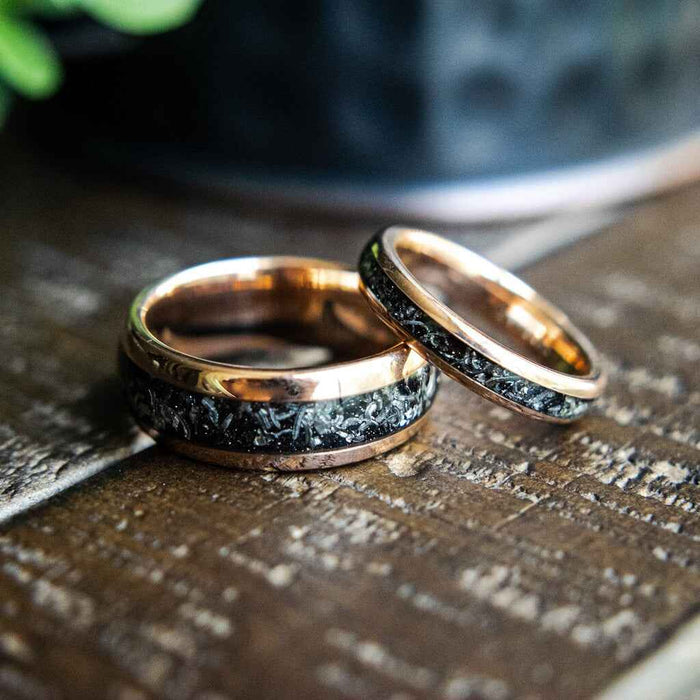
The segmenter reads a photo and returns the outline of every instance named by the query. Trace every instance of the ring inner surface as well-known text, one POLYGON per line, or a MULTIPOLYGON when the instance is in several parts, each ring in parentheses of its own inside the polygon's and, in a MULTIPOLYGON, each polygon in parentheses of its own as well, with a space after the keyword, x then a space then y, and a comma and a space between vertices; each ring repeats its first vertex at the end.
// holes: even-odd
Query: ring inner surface
POLYGON ((358 291, 356 273, 340 269, 282 268, 262 271, 250 276, 226 275, 187 283, 148 303, 144 316, 145 325, 154 336, 173 349, 202 359, 243 366, 277 369, 305 368, 359 359, 381 352, 397 344, 397 339, 372 313, 358 291))
POLYGON ((587 375, 591 370, 590 360, 576 340, 536 303, 508 289, 487 274, 486 267, 480 270, 474 260, 456 258, 449 252, 433 247, 421 238, 415 240, 408 234, 397 237, 396 253, 411 274, 437 299, 470 324, 514 352, 557 371, 578 375, 587 375))

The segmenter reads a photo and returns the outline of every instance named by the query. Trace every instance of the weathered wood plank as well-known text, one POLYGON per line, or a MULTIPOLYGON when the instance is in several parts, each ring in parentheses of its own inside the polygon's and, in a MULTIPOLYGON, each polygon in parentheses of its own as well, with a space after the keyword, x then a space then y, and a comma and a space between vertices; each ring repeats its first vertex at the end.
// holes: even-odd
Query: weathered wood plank
MULTIPOLYGON (((654 203, 629 222, 534 267, 527 277, 580 321, 604 353, 612 375, 610 390, 596 414, 569 428, 549 427, 505 412, 446 382, 428 427, 412 443, 384 458, 320 474, 256 475, 199 465, 151 448, 9 523, 0 538, 0 647, 6 658, 0 666, 0 688, 10 697, 314 697, 589 698, 634 661, 655 648, 696 610, 700 592, 700 525, 698 517, 700 354, 698 263, 700 259, 698 189, 654 203)), ((149 246, 137 233, 117 245, 149 246)), ((70 331, 83 334, 93 320, 77 322, 70 331)))
MULTIPOLYGON (((142 189, 95 174, 77 171, 69 174, 5 141, 2 145, 4 179, 0 212, 0 328, 0 354, 4 359, 0 369, 0 522, 89 476, 149 444, 126 425, 123 411, 104 411, 119 402, 119 390, 113 380, 115 339, 130 298, 144 285, 188 265, 228 256, 282 253, 328 257, 353 263, 366 238, 382 222, 322 221, 270 211, 233 209, 216 202, 142 189)), ((534 246, 509 250, 510 265, 544 252, 550 247, 585 234, 600 223, 565 219, 558 240, 542 240, 537 228, 530 233, 534 246)), ((452 232, 478 248, 499 245, 501 251, 512 237, 511 230, 491 231, 484 237, 465 231, 452 232)))
MULTIPOLYGON (((150 191, 79 172, 70 175, 4 141, 0 253, 0 353, 5 360, 0 368, 0 449, 5 467, 0 471, 0 521, 85 478, 145 445, 124 422, 121 412, 105 412, 101 407, 118 402, 118 389, 112 380, 115 338, 126 307, 134 293, 145 284, 188 265, 231 255, 282 253, 316 255, 353 261, 368 232, 379 226, 378 222, 311 222, 298 218, 281 217, 277 212, 236 212, 215 202, 150 191)), ((510 239, 508 231, 473 240, 478 245, 510 239)), ((569 238, 585 231, 577 224, 569 238)))

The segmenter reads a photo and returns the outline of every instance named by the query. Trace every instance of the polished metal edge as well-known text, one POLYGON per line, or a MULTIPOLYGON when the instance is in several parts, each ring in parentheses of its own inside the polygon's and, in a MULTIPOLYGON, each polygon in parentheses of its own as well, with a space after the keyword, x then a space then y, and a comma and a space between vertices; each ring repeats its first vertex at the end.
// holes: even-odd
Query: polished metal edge
POLYGON ((424 426, 428 418, 427 413, 405 428, 375 441, 340 449, 304 453, 300 454, 246 453, 204 447, 187 441, 162 434, 152 429, 147 430, 149 435, 169 449, 188 458, 198 461, 233 468, 249 470, 291 472, 331 468, 352 464, 370 459, 397 447, 409 440, 424 426))
POLYGON ((182 388, 210 395, 252 401, 286 401, 327 400, 360 394, 379 389, 408 377, 427 363, 402 342, 381 352, 351 361, 310 368, 278 370, 229 365, 189 355, 168 346, 151 333, 145 319, 149 306, 185 285, 228 276, 242 275, 251 280, 258 272, 289 268, 313 269, 334 279, 328 282, 346 290, 359 290, 359 277, 357 273, 338 263, 311 258, 273 256, 221 260, 187 269, 166 278, 140 292, 132 302, 120 345, 128 357, 144 371, 182 388))

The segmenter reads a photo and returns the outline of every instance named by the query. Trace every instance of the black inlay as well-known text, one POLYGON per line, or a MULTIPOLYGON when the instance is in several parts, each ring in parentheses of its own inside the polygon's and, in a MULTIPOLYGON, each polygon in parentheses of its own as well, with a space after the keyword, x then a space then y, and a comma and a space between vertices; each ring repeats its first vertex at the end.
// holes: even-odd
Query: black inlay
POLYGON ((119 358, 120 372, 130 407, 138 423, 145 427, 204 446, 239 452, 260 453, 301 453, 337 449, 365 443, 382 438, 406 428, 426 413, 433 401, 437 388, 438 370, 427 364, 404 380, 374 391, 338 399, 297 402, 254 402, 207 395, 177 387, 146 373, 120 351, 119 358))

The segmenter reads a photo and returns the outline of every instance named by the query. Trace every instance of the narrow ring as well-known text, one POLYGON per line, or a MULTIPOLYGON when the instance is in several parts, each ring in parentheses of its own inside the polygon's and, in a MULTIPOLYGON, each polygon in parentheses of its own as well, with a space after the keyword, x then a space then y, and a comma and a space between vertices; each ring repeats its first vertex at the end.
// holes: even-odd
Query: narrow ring
POLYGON ((379 323, 360 296, 358 274, 336 263, 314 259, 286 257, 228 259, 190 268, 142 291, 133 302, 120 343, 119 366, 128 404, 138 424, 154 438, 186 456, 223 465, 265 470, 296 470, 339 466, 375 456, 404 442, 415 433, 434 400, 439 372, 379 323), (223 338, 235 328, 242 332, 266 332, 276 324, 299 336, 310 330, 338 345, 354 345, 351 359, 309 367, 286 369, 261 368, 198 356, 192 338, 223 338))
MULTIPOLYGON (((428 232, 395 226, 381 231, 370 240, 361 254, 359 265, 362 291, 377 315, 415 350, 454 379, 486 398, 517 412, 548 422, 568 423, 582 416, 604 389, 605 378, 595 351, 591 344, 566 316, 518 278, 464 247, 428 232), (479 290, 479 312, 487 310, 502 330, 524 342, 529 350, 527 355, 513 350, 473 325, 447 305, 470 285, 479 290), (410 269, 421 267, 434 270, 429 283, 446 299, 445 303, 432 294, 410 269)), ((477 312, 474 300, 469 308, 477 312)))

